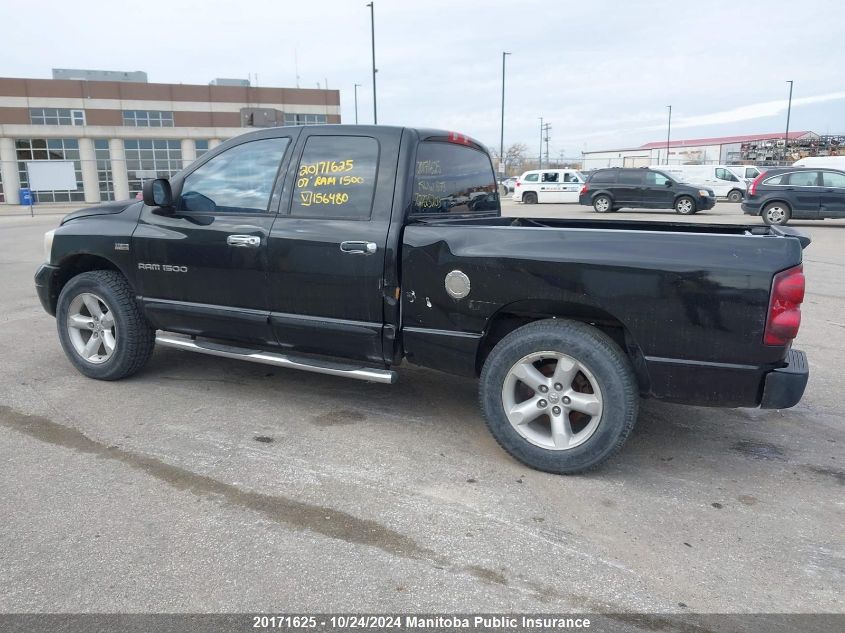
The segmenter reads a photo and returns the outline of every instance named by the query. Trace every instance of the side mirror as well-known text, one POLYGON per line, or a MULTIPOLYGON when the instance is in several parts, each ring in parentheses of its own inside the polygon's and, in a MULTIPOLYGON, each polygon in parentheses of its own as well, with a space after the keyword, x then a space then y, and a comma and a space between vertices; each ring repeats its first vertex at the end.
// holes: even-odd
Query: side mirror
POLYGON ((172 206, 172 191, 168 180, 160 178, 146 181, 143 186, 143 200, 146 205, 152 207, 162 207, 167 208, 172 206))
POLYGON ((666 187, 672 187, 673 185, 673 181, 669 180, 667 180, 665 184, 666 187))

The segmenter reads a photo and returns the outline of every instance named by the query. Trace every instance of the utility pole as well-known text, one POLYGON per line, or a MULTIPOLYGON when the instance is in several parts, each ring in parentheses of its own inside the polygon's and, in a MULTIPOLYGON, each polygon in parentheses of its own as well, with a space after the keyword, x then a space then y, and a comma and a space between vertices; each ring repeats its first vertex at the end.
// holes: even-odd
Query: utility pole
POLYGON ((550 166, 549 153, 549 132, 552 127, 550 123, 546 123, 543 128, 544 134, 544 139, 546 147, 546 153, 545 151, 546 159, 546 164, 550 166))
POLYGON ((785 144, 785 156, 788 148, 789 138, 789 129, 791 109, 791 105, 793 89, 793 80, 789 80, 785 83, 789 83, 789 95, 787 115, 786 123, 785 144))
POLYGON ((544 130, 543 117, 539 117, 540 123, 540 146, 538 162, 538 169, 542 169, 542 163, 543 141, 543 134, 544 130))
POLYGON ((667 131, 666 154, 666 165, 670 164, 669 163, 669 154, 671 131, 671 124, 672 106, 668 104, 668 124, 667 131))
POLYGON ((355 120, 355 124, 358 125, 358 105, 357 92, 357 88, 363 86, 360 84, 354 83, 354 104, 355 120))
POLYGON ((373 108, 374 124, 377 124, 377 113, 376 90, 376 76, 377 70, 376 66, 375 49, 374 22, 374 2, 371 2, 366 5, 370 8, 371 18, 371 38, 372 60, 372 73, 373 95, 373 108))
POLYGON ((504 117, 505 95, 505 66, 506 56, 511 54, 508 52, 502 52, 502 88, 501 111, 500 143, 499 166, 499 173, 504 177, 505 172, 503 142, 504 132, 504 117))

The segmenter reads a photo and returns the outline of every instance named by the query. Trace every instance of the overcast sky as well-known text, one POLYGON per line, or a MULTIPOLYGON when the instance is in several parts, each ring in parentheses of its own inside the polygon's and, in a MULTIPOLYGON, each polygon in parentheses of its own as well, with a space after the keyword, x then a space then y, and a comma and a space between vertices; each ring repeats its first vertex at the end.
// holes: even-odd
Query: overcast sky
MULTIPOLYGON (((583 149, 624 148, 666 138, 667 103, 673 105, 672 138, 784 131, 789 78, 795 81, 790 129, 845 134, 845 49, 841 33, 845 18, 845 0, 645 0, 447 1, 375 0, 375 12, 379 123, 452 128, 496 147, 499 142, 502 50, 508 50, 504 143, 522 142, 539 151, 539 116, 551 123, 551 156, 578 156, 583 149)), ((0 19, 3 28, 0 76, 49 78, 51 67, 145 70, 152 82, 206 83, 216 77, 255 77, 262 86, 293 86, 297 84, 296 56, 300 86, 340 88, 343 122, 353 123, 353 83, 359 83, 359 121, 372 122, 372 97, 369 11, 363 0, 252 1, 63 1, 1 0, 0 19)))

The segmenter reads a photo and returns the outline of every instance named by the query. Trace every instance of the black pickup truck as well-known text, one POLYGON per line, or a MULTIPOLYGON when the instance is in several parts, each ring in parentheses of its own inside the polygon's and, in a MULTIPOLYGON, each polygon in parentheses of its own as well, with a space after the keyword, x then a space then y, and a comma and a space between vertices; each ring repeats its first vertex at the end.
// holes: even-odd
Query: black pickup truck
POLYGON ((502 218, 491 159, 479 143, 458 133, 424 129, 359 126, 276 127, 244 134, 217 147, 172 178, 147 181, 141 201, 114 202, 73 212, 45 236, 45 261, 36 274, 36 287, 45 310, 56 317, 61 346, 76 368, 91 379, 116 380, 142 369, 156 344, 225 357, 385 383, 395 382, 401 361, 480 379, 480 405, 491 433, 512 456, 537 469, 569 474, 596 467, 622 446, 636 421, 640 396, 706 406, 786 408, 800 401, 809 375, 805 355, 790 346, 798 331, 804 288, 802 250, 810 240, 788 228, 621 221, 502 218))

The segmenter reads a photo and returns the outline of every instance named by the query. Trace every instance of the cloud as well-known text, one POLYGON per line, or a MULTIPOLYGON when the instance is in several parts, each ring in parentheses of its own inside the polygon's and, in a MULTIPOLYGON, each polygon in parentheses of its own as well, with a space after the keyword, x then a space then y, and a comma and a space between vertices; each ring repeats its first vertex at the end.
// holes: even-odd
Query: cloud
MULTIPOLYGON (((673 127, 682 128, 698 127, 702 126, 726 124, 776 116, 786 113, 788 106, 788 99, 757 103, 712 113, 678 118, 677 122, 673 121, 673 127)), ((795 98, 792 102, 792 107, 794 108, 806 105, 845 99, 845 91, 831 93, 807 97, 795 98)), ((653 127, 649 129, 657 129, 653 127)))

